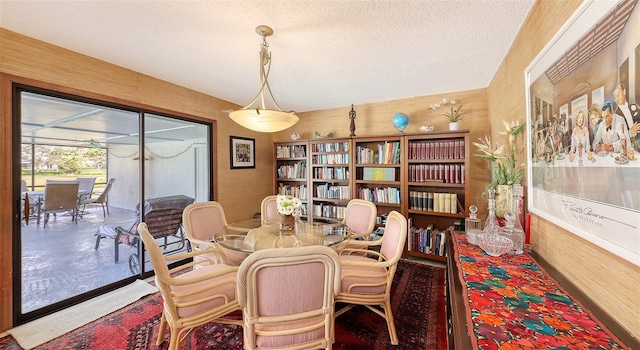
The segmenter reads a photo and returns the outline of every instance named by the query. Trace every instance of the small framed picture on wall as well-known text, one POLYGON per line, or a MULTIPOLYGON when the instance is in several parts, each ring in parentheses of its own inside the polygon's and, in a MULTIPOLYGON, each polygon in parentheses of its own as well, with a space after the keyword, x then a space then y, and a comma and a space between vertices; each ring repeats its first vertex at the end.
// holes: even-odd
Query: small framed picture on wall
POLYGON ((231 169, 255 168, 255 139, 234 136, 230 136, 230 165, 231 169))

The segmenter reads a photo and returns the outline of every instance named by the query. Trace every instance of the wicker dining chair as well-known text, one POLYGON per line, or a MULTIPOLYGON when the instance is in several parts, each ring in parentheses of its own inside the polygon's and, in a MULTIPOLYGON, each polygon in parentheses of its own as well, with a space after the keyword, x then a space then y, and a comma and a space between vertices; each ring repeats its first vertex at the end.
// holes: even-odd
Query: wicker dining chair
POLYGON ((377 207, 373 202, 360 199, 353 199, 348 202, 345 212, 345 216, 340 224, 348 227, 350 232, 349 238, 343 242, 335 246, 334 249, 339 252, 350 244, 353 240, 368 240, 375 227, 377 212, 377 207))
POLYGON ((390 298, 393 278, 404 249, 407 236, 407 219, 396 210, 389 213, 382 238, 374 241, 363 240, 350 242, 349 246, 341 250, 340 259, 342 267, 341 286, 340 292, 335 299, 336 303, 346 303, 347 305, 336 312, 336 318, 357 305, 365 306, 386 320, 392 345, 398 345, 398 339, 392 312, 390 298), (371 248, 379 246, 379 251, 371 248))
POLYGON ((264 198, 261 203, 261 221, 262 225, 265 225, 275 223, 279 223, 280 219, 277 208, 277 195, 271 195, 264 198))
POLYGON ((138 224, 137 232, 144 243, 152 264, 155 274, 155 282, 163 297, 164 305, 156 343, 159 347, 165 340, 167 324, 170 328, 169 350, 178 349, 180 344, 195 327, 211 322, 240 325, 242 321, 238 319, 228 318, 222 318, 240 309, 236 296, 236 278, 238 268, 216 263, 210 260, 207 266, 203 266, 203 259, 199 260, 199 269, 192 269, 195 261, 170 270, 167 263, 200 256, 216 254, 217 250, 211 248, 171 255, 164 255, 154 236, 150 232, 145 222, 138 224))
POLYGON ((232 250, 221 246, 214 242, 213 239, 215 234, 223 234, 228 230, 237 232, 244 235, 249 229, 235 228, 228 224, 222 205, 215 201, 208 201, 190 204, 184 209, 183 216, 183 222, 186 236, 194 250, 202 249, 208 247, 213 247, 219 250, 222 254, 224 263, 231 266, 238 266, 249 254, 232 250))
POLYGON ((257 349, 331 349, 334 342, 334 297, 340 288, 340 263, 337 253, 330 248, 323 246, 307 246, 292 248, 276 248, 260 250, 251 254, 239 267, 237 279, 238 301, 243 311, 243 324, 244 348, 248 350, 257 349))

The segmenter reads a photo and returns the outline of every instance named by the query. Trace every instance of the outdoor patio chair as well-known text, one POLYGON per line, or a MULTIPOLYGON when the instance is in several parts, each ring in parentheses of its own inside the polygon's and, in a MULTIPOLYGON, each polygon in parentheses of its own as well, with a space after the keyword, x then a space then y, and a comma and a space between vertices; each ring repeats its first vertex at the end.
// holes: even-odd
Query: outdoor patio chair
POLYGON ((337 253, 327 246, 307 246, 305 247, 265 249, 253 253, 242 262, 238 271, 237 280, 238 302, 243 311, 244 349, 331 349, 334 342, 334 296, 340 289, 341 266, 337 253))
POLYGON ((64 183, 58 182, 50 182, 48 180, 45 186, 44 197, 39 206, 40 215, 38 215, 37 224, 39 225, 41 215, 44 219, 43 227, 46 227, 49 219, 49 214, 64 213, 71 213, 72 222, 77 223, 77 210, 78 192, 79 184, 76 182, 68 182, 64 183))
POLYGON ((27 184, 25 180, 21 180, 21 191, 22 209, 21 217, 24 221, 24 224, 28 224, 30 218, 36 218, 39 213, 38 212, 39 201, 40 195, 30 193, 27 184))
MULTIPOLYGON (((102 192, 101 192, 97 198, 91 198, 90 194, 89 197, 79 201, 79 205, 82 205, 82 211, 84 211, 87 205, 101 205, 103 212, 103 216, 105 219, 107 214, 109 214, 108 201, 108 195, 111 189, 114 182, 115 182, 115 178, 110 178, 106 186, 102 192), (106 212, 104 211, 106 207, 106 212)), ((91 193, 93 192, 88 192, 91 193)))
MULTIPOLYGON (((163 238, 163 248, 165 253, 175 252, 184 248, 189 242, 185 238, 182 223, 182 217, 185 207, 194 202, 194 198, 183 195, 175 195, 171 196, 159 197, 145 200, 142 210, 144 214, 144 220, 149 230, 156 239, 163 238), (169 237, 176 238, 170 242, 169 237)), ((140 203, 135 207, 134 216, 134 222, 127 229, 121 226, 101 225, 95 234, 96 238, 95 250, 99 250, 100 240, 103 238, 110 238, 114 240, 114 259, 115 263, 119 263, 119 245, 124 244, 134 247, 138 247, 138 236, 136 229, 138 226, 141 214, 140 203)), ((139 273, 140 263, 137 249, 136 252, 131 254, 129 258, 129 266, 132 273, 139 273)), ((189 245, 186 250, 191 250, 189 245)))
POLYGON ((93 190, 95 183, 96 178, 94 177, 88 177, 86 178, 76 178, 76 180, 79 184, 79 194, 80 192, 79 198, 80 200, 88 198, 90 198, 93 192, 93 190))

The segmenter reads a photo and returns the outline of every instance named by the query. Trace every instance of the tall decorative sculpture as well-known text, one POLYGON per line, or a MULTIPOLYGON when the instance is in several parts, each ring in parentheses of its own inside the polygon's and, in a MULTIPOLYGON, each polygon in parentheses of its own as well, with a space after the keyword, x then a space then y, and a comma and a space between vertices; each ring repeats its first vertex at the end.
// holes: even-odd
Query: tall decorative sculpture
POLYGON ((354 105, 352 103, 351 107, 351 111, 349 112, 350 124, 350 137, 352 137, 356 136, 355 133, 356 128, 355 123, 356 113, 354 109, 354 105))

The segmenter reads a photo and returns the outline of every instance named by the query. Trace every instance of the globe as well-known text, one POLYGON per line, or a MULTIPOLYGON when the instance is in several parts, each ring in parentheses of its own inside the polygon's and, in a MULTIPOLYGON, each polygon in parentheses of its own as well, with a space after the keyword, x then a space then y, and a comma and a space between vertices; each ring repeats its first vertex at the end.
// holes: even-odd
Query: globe
POLYGON ((409 119, 408 115, 407 115, 403 113, 397 113, 393 116, 392 121, 392 123, 394 127, 398 130, 398 133, 403 133, 403 129, 408 125, 409 119))

